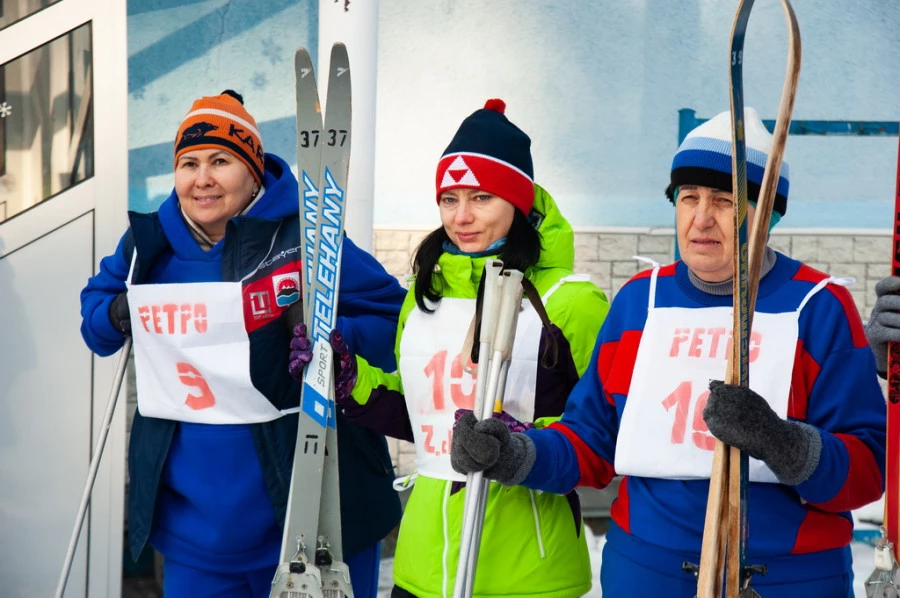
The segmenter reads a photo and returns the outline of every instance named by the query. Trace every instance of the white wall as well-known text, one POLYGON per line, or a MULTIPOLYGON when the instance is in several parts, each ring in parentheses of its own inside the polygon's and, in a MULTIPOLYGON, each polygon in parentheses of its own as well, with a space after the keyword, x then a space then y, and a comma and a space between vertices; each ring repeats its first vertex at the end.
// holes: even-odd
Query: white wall
MULTIPOLYGON (((736 2, 704 0, 596 0, 588 3, 545 0, 430 0, 426 2, 380 0, 375 224, 382 227, 438 224, 433 198, 435 164, 462 119, 493 96, 507 100, 507 115, 532 136, 536 178, 552 192, 571 221, 578 226, 671 226, 673 215, 662 196, 677 141, 677 109, 696 108, 698 117, 710 117, 728 107, 729 36, 736 2)), ((900 120, 900 6, 895 0, 794 0, 803 40, 803 65, 794 119, 900 120)), ((786 151, 793 178, 788 213, 780 227, 850 227, 887 228, 890 224, 897 158, 897 138, 791 137, 786 151)), ((750 21, 745 51, 745 101, 767 118, 774 118, 783 81, 787 36, 779 1, 757 0, 750 21)))

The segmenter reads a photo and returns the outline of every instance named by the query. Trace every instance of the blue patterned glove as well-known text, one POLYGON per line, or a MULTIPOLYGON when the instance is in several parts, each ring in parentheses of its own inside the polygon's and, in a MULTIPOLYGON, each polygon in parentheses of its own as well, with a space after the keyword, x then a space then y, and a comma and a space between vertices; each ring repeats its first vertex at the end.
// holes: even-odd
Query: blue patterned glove
MULTIPOLYGON (((499 413, 493 413, 492 417, 504 423, 509 431, 515 433, 515 432, 522 433, 530 429, 536 428, 532 422, 521 422, 507 412, 503 411, 499 413)), ((458 422, 466 413, 473 413, 473 411, 469 409, 457 409, 454 415, 454 423, 458 422)))

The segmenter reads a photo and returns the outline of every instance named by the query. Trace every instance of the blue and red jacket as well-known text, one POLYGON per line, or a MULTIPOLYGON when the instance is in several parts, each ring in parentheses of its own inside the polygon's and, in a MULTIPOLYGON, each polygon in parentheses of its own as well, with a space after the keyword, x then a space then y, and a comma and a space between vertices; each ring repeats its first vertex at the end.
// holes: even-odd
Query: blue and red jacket
MULTIPOLYGON (((762 483, 749 484, 749 563, 769 563, 768 582, 816 577, 824 568, 835 573, 850 570, 849 548, 853 527, 850 511, 880 498, 884 488, 886 406, 861 321, 849 290, 831 283, 812 297, 801 312, 787 418, 812 425, 821 432, 823 447, 819 462, 811 478, 796 486, 762 483)), ((616 474, 614 467, 618 428, 629 393, 633 368, 647 317, 650 275, 649 269, 633 277, 616 296, 594 349, 593 363, 571 393, 562 420, 546 429, 527 431, 537 450, 537 462, 523 484, 529 487, 562 494, 577 486, 605 487, 616 474)), ((615 524, 608 539, 621 552, 658 570, 679 573, 684 558, 699 558, 709 485, 708 480, 659 479, 630 476, 623 478, 610 514, 615 524)), ((779 253, 774 267, 760 282, 756 310, 775 314, 795 309, 810 290, 828 276, 779 253)), ((661 267, 656 288, 656 307, 692 308, 731 306, 732 297, 704 293, 692 285, 684 262, 661 267)))

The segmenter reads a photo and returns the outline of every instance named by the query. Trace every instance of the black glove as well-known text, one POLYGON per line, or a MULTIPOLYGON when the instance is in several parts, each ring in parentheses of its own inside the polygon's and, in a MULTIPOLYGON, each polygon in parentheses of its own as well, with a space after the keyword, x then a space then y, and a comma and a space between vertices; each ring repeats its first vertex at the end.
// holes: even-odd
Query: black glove
POLYGON ((111 323, 116 330, 130 336, 131 332, 130 314, 126 291, 118 294, 109 306, 108 315, 111 323))
POLYGON ((491 418, 479 421, 472 412, 463 415, 455 425, 451 447, 451 464, 454 470, 462 474, 483 471, 485 477, 495 480, 504 485, 511 486, 520 484, 530 472, 536 460, 536 449, 531 439, 524 433, 510 433, 506 424, 496 418, 491 418))
POLYGON ((900 342, 900 293, 900 277, 888 277, 879 281, 875 287, 877 298, 870 320, 866 328, 866 336, 874 354, 878 373, 882 377, 886 377, 888 342, 900 342))
POLYGON ((287 330, 293 335, 297 325, 303 324, 303 303, 301 299, 293 303, 284 311, 283 318, 287 330))
POLYGON ((807 424, 781 419, 761 396, 748 388, 735 385, 727 385, 720 381, 711 381, 710 386, 711 393, 703 413, 703 418, 712 434, 726 444, 744 451, 750 456, 765 462, 782 484, 797 485, 807 480, 817 467, 822 449, 822 439, 817 429, 807 424))

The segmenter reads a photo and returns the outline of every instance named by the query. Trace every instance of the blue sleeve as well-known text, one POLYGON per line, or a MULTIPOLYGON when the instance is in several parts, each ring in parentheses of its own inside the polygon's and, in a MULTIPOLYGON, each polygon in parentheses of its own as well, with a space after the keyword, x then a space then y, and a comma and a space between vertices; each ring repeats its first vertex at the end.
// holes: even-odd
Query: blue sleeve
POLYGON ((134 244, 129 230, 121 238, 115 253, 101 259, 99 272, 89 279, 80 296, 82 321, 81 332, 84 341, 92 351, 101 356, 108 356, 119 350, 124 343, 125 335, 114 328, 108 316, 109 307, 116 296, 126 290, 126 279, 130 268, 131 252, 134 244), (126 251, 130 254, 125 256, 126 251))
POLYGON ((387 372, 396 370, 394 345, 400 310, 406 292, 394 277, 387 273, 379 262, 371 255, 357 247, 349 238, 345 237, 343 244, 337 326, 352 352, 361 356, 369 363, 387 372))
POLYGON ((843 511, 855 509, 878 499, 883 492, 885 466, 886 422, 885 402, 876 377, 874 359, 866 346, 833 353, 828 357, 818 375, 809 402, 807 423, 819 429, 823 444, 819 462, 810 479, 799 485, 796 489, 805 500, 826 511, 843 511))
POLYGON ((616 407, 607 401, 599 371, 600 353, 604 346, 604 332, 601 328, 601 333, 593 351, 588 368, 570 393, 563 416, 560 421, 543 430, 531 430, 526 432, 535 444, 536 454, 535 465, 522 484, 528 487, 561 494, 569 492, 576 486, 587 486, 602 488, 609 484, 615 474, 613 466, 618 422, 616 407))
POLYGON ((536 457, 535 464, 521 485, 534 489, 557 494, 566 494, 576 487, 580 476, 577 457, 573 446, 562 433, 552 428, 528 430, 526 433, 533 442, 536 450, 536 457))

